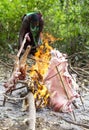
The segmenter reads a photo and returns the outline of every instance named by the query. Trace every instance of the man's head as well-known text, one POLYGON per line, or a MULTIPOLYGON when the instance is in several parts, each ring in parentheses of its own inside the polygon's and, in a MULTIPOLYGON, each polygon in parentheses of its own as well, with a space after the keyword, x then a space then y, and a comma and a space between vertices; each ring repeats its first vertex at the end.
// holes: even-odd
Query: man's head
POLYGON ((31 17, 31 24, 32 28, 33 28, 39 25, 39 18, 37 14, 32 14, 31 17))

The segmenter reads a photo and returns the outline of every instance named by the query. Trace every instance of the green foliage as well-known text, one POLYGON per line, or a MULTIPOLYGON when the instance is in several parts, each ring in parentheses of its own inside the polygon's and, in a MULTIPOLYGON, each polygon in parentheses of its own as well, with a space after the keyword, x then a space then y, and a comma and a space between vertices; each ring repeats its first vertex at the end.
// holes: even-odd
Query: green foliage
POLYGON ((89 1, 87 0, 54 0, 56 1, 50 0, 32 0, 34 1, 28 0, 2 0, 4 1, 0 1, 0 51, 2 51, 4 47, 4 49, 8 50, 8 49, 12 51, 11 46, 15 46, 14 45, 18 46, 18 37, 19 31, 21 24, 21 20, 22 16, 26 13, 35 11, 39 11, 43 14, 44 20, 44 32, 46 32, 50 33, 54 36, 58 38, 62 38, 64 39, 60 41, 55 43, 54 47, 58 48, 60 51, 64 51, 69 54, 80 51, 86 49, 86 48, 84 47, 89 45, 89 1))

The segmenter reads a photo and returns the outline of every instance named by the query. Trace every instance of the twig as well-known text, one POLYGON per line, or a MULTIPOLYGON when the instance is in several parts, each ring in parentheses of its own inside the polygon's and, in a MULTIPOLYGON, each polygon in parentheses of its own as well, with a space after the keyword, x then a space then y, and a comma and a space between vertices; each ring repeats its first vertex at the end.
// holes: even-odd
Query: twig
POLYGON ((27 87, 25 86, 21 86, 23 87, 16 88, 13 90, 12 91, 12 92, 17 90, 27 87))
POLYGON ((77 52, 67 57, 67 59, 70 59, 75 56, 81 54, 85 54, 89 53, 89 51, 85 51, 87 52, 77 52))
POLYGON ((73 67, 73 68, 81 71, 89 75, 89 72, 84 70, 84 69, 76 67, 73 67))
POLYGON ((69 99, 69 96, 67 92, 66 88, 64 84, 61 76, 59 70, 58 72, 58 67, 56 65, 56 69, 60 78, 61 82, 66 94, 68 99, 69 99))
POLYGON ((83 107, 85 111, 85 108, 82 96, 81 96, 80 92, 78 92, 80 96, 80 100, 83 106, 83 107))
POLYGON ((10 65, 5 63, 4 61, 0 60, 0 64, 1 63, 7 67, 11 69, 13 67, 10 65))
POLYGON ((78 123, 73 121, 68 120, 62 117, 61 117, 63 120, 69 123, 76 125, 81 126, 85 128, 89 129, 89 125, 83 124, 78 123))
MULTIPOLYGON (((84 87, 86 86, 80 86, 87 92, 89 92, 89 88, 84 87)), ((88 80, 88 82, 89 82, 89 81, 88 80)))
MULTIPOLYGON (((63 82, 62 78, 57 66, 56 65, 56 69, 58 73, 60 79, 65 92, 68 99, 69 100, 70 99, 65 86, 63 82)), ((75 115, 75 113, 73 112, 69 114, 72 114, 70 115, 74 117, 74 120, 76 120, 75 115)))
POLYGON ((9 96, 4 93, 3 96, 8 99, 15 100, 15 101, 18 100, 23 100, 27 98, 28 96, 28 92, 27 95, 25 97, 19 98, 9 96))
POLYGON ((75 68, 70 66, 72 65, 69 65, 70 69, 78 75, 86 78, 87 77, 89 77, 87 74, 86 76, 84 75, 79 73, 75 70, 72 68, 75 68))

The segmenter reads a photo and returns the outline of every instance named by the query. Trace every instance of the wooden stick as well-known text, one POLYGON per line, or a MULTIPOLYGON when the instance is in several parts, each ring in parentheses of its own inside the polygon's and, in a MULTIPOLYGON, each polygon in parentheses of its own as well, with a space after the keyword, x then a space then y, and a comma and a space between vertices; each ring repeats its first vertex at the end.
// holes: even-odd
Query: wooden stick
POLYGON ((58 72, 58 67, 56 65, 56 69, 60 78, 62 85, 63 86, 68 99, 69 99, 69 95, 68 94, 65 86, 62 79, 59 71, 58 72))
POLYGON ((30 91, 28 96, 29 108, 29 130, 35 130, 36 118, 36 112, 35 105, 34 96, 32 92, 30 91))
POLYGON ((85 110, 85 108, 83 100, 81 95, 80 92, 78 92, 80 96, 80 100, 83 106, 84 112, 85 110))
POLYGON ((20 48, 17 54, 18 57, 20 57, 20 55, 23 49, 26 42, 26 38, 25 37, 20 48))
POLYGON ((25 97, 20 98, 8 96, 7 94, 3 94, 3 95, 6 99, 15 100, 13 101, 19 100, 23 100, 27 98, 28 97, 28 93, 25 97))
POLYGON ((7 97, 4 96, 4 98, 2 106, 5 106, 6 101, 7 97))
POLYGON ((66 119, 61 116, 62 119, 67 122, 75 125, 81 126, 85 128, 89 129, 89 125, 80 123, 74 122, 66 119))
MULTIPOLYGON (((56 69, 60 78, 62 85, 64 88, 64 90, 67 96, 67 97, 69 101, 69 96, 67 92, 66 88, 64 84, 61 76, 57 66, 56 65, 56 69)), ((73 112, 69 114, 71 114, 71 115, 74 119, 76 122, 75 113, 73 112)))

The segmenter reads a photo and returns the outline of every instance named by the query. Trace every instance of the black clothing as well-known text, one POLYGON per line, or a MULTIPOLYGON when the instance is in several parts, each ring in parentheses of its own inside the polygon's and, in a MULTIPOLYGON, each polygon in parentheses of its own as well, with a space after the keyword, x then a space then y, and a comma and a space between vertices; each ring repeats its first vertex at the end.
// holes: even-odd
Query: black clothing
MULTIPOLYGON (((25 50, 29 44, 30 45, 34 48, 38 43, 40 35, 41 31, 42 33, 43 28, 43 24, 44 24, 41 13, 31 13, 24 15, 24 16, 22 20, 22 25, 20 30, 19 39, 19 49, 23 41, 24 37, 26 33, 29 33, 29 36, 31 40, 30 42, 28 41, 26 41, 24 48, 25 50), (36 28, 32 28, 32 24, 34 24, 34 26, 35 26, 34 22, 35 24, 37 22, 38 25, 36 25, 36 28)), ((31 52, 36 50, 33 49, 33 51, 31 48, 31 52)))

